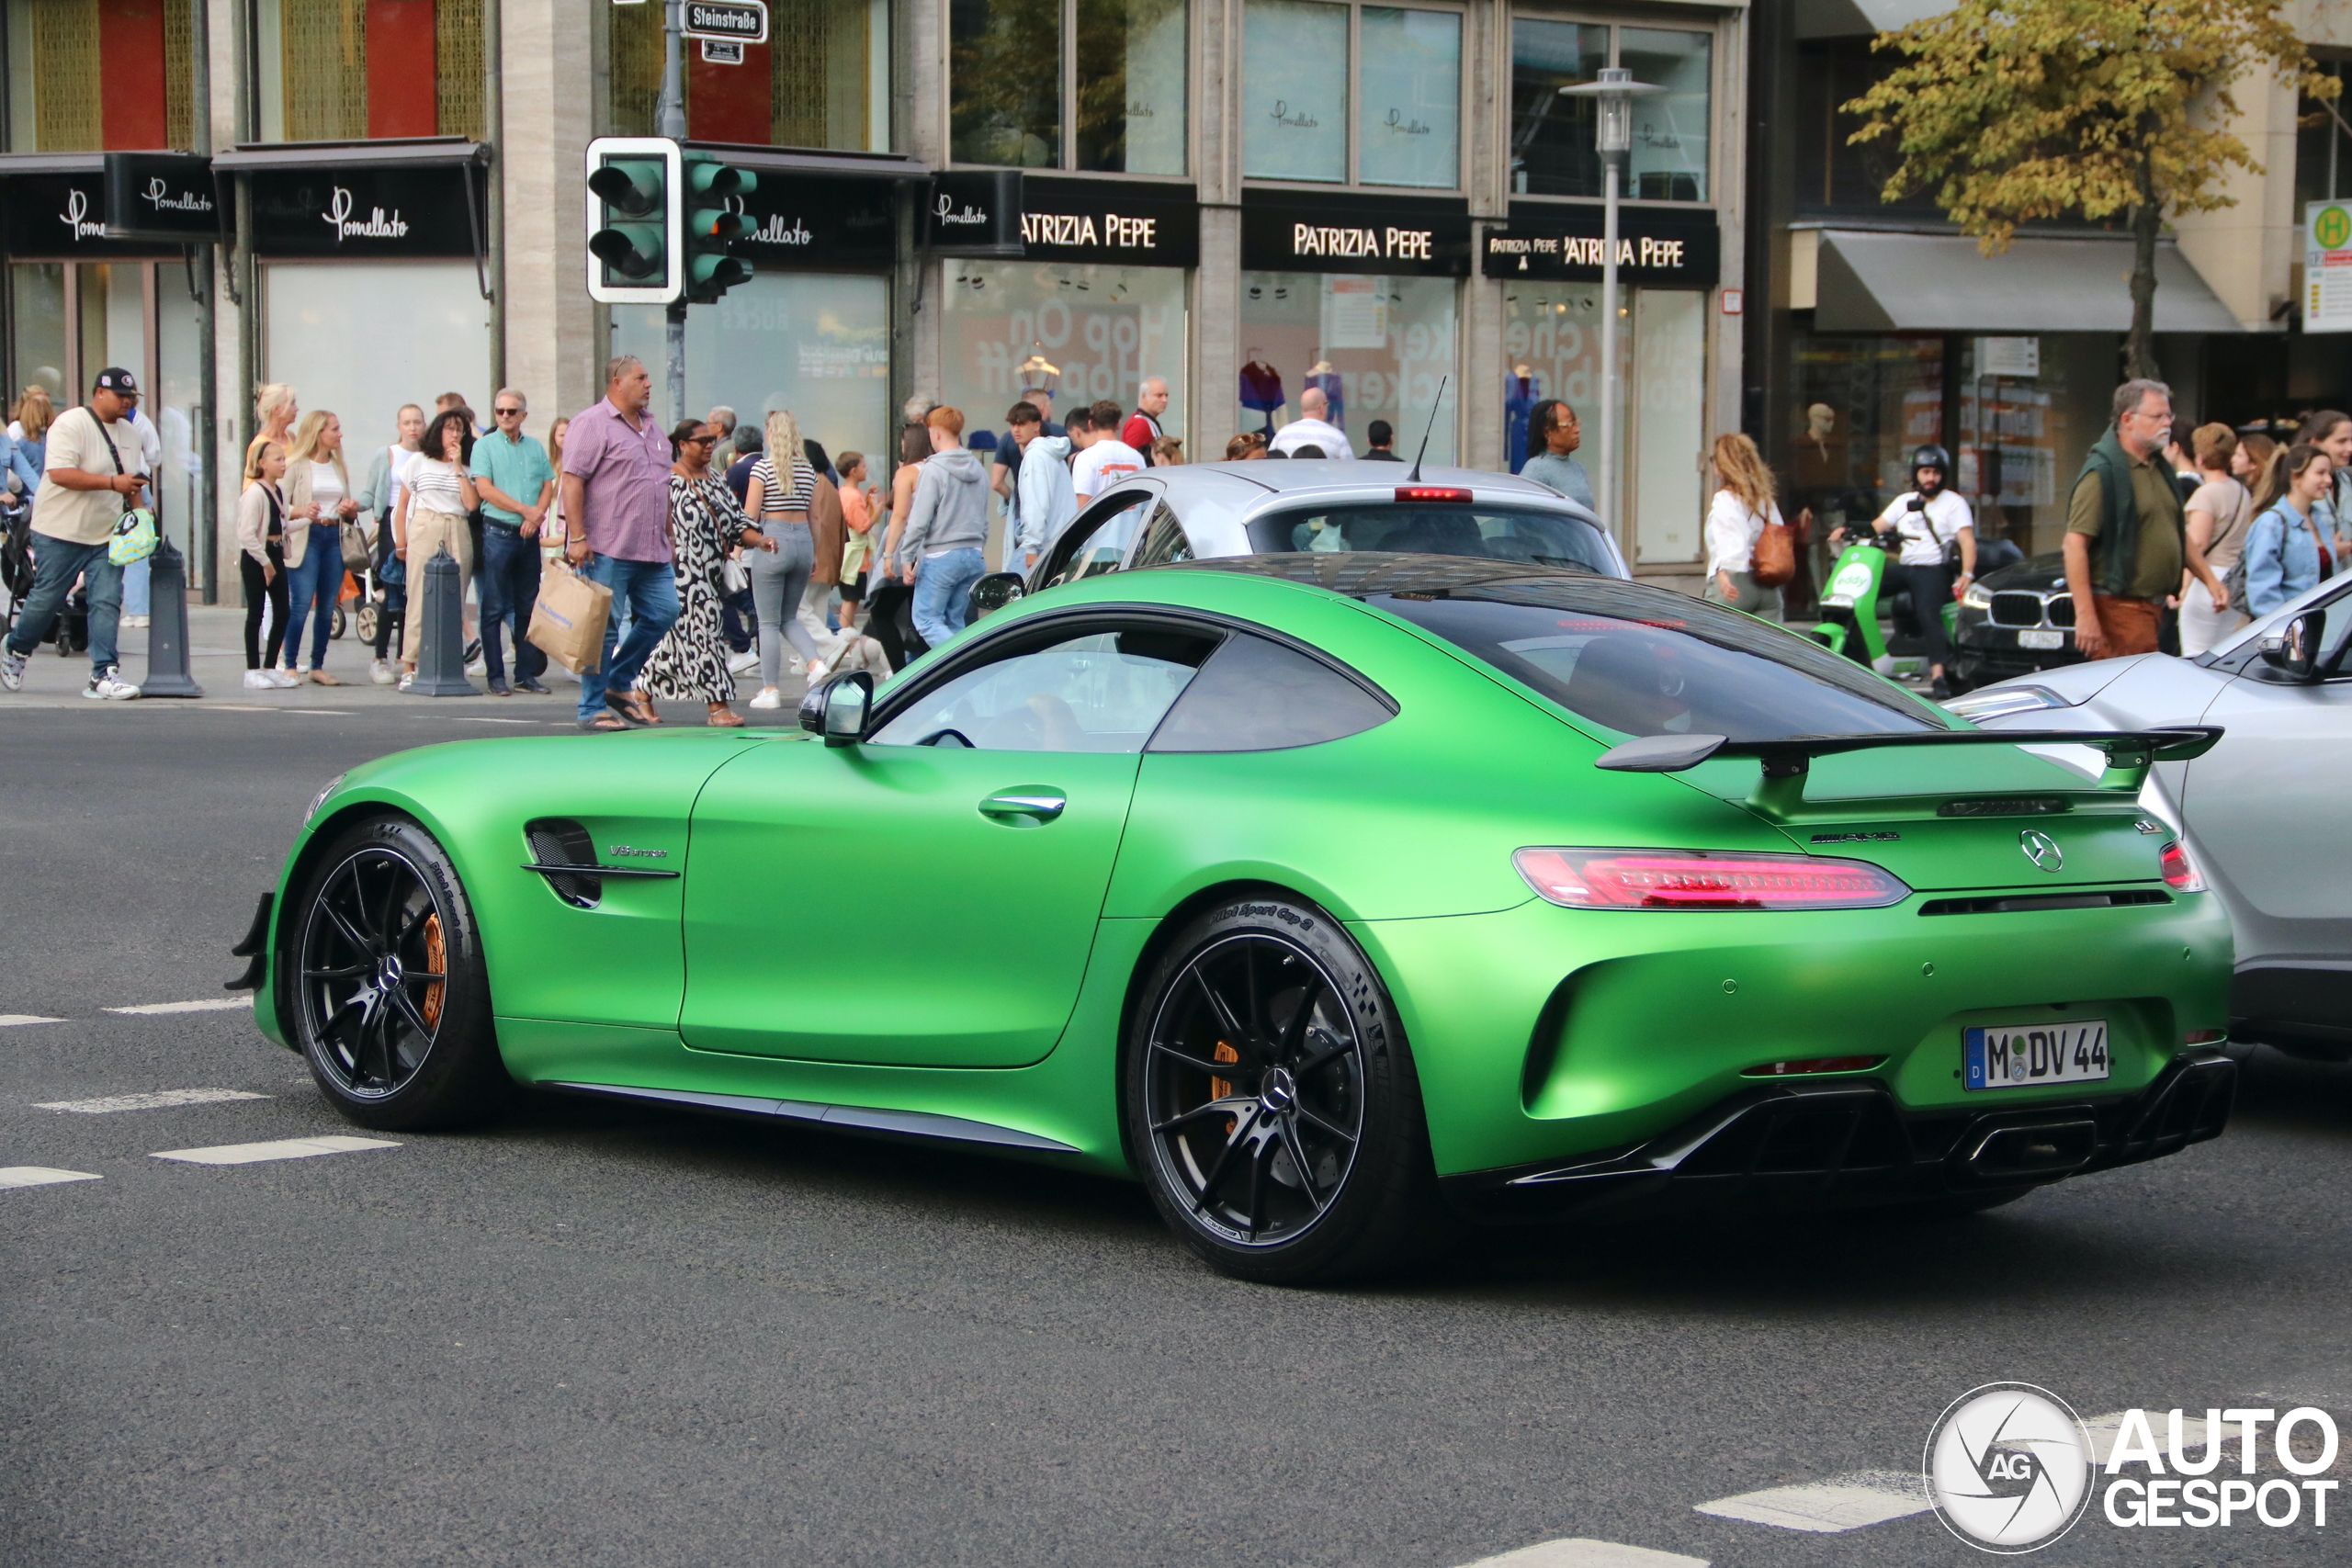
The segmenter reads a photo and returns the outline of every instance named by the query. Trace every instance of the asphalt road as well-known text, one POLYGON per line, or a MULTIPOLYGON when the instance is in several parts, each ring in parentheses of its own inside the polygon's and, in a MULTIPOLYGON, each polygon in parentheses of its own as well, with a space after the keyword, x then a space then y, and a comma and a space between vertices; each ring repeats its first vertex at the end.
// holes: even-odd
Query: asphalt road
MULTIPOLYGON (((628 1108, 536 1100, 498 1128, 279 1162, 206 1167, 153 1155, 248 1142, 354 1134, 238 1010, 124 1014, 105 1010, 219 998, 235 940, 311 795, 330 773, 387 750, 483 733, 481 704, 368 703, 309 714, 183 704, 0 705, 0 1013, 60 1021, 0 1024, 0 1163, 99 1178, 0 1190, 0 1564, 1349 1564, 1442 1568, 1573 1538, 1732 1564, 1962 1563, 1984 1560, 1922 1511, 1827 1534, 1699 1512, 1697 1506, 1779 1486, 1900 1489, 1938 1413, 1966 1389, 1998 1379, 2041 1383, 2082 1411, 2316 1404, 2352 1423, 2351 1072, 2256 1056, 2231 1134, 2174 1159, 2080 1180, 1973 1220, 1923 1225, 1859 1218, 1509 1235, 1384 1287, 1307 1293, 1235 1285, 1195 1266, 1130 1187, 1004 1163, 628 1108), (39 1106, 186 1089, 264 1096, 97 1113, 39 1106)), ((2341 1562, 2352 1500, 2325 1527, 2120 1529, 2093 1513, 2039 1560, 2053 1563, 2341 1562)), ((1564 1547, 1529 1563, 1651 1562, 1564 1547)))

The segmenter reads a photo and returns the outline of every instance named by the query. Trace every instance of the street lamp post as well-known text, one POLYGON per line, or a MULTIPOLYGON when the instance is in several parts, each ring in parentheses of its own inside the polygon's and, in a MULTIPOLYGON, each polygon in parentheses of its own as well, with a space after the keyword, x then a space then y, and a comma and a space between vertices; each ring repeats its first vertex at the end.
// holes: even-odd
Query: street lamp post
POLYGON ((1564 89, 1564 96, 1588 96, 1598 100, 1598 147, 1604 163, 1603 315, 1601 339, 1600 481, 1596 500, 1606 522, 1617 529, 1629 561, 1636 553, 1632 536, 1617 515, 1618 299, 1619 213, 1622 169, 1631 145, 1631 98, 1659 93, 1665 88, 1634 81, 1630 69, 1603 67, 1597 81, 1564 89))

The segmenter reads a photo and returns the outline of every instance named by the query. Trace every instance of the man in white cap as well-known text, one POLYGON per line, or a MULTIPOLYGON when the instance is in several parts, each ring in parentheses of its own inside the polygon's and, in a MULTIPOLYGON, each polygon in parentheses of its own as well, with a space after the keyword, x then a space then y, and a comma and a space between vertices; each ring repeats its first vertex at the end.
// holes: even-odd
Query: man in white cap
POLYGON ((147 461, 130 415, 140 396, 134 377, 127 369, 109 367, 97 374, 88 404, 68 411, 49 427, 44 471, 35 500, 32 529, 37 538, 35 583, 0 655, 0 689, 21 691, 28 659, 48 633, 75 580, 85 581, 93 673, 83 695, 95 700, 135 700, 141 691, 119 676, 117 648, 124 570, 109 559, 108 544, 124 513, 138 505, 147 487, 147 461))

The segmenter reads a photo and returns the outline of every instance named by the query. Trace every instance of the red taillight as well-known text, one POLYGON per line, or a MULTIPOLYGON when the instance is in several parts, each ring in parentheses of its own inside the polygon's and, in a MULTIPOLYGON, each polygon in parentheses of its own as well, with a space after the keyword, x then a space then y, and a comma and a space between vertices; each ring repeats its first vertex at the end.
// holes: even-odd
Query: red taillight
POLYGON ((1476 498, 1470 489, 1443 487, 1401 486, 1395 490, 1395 501, 1400 503, 1417 502, 1471 503, 1476 498))
POLYGON ((1705 852, 1531 848, 1515 852, 1514 864, 1534 891, 1548 901, 1566 907, 1616 909, 1773 910, 1876 908, 1899 903, 1911 891, 1904 883, 1878 867, 1860 862, 1791 854, 1740 855, 1705 852))
POLYGON ((1852 1055, 1792 1060, 1766 1064, 1743 1070, 1743 1077, 1777 1077, 1865 1071, 1882 1065, 1887 1058, 1883 1055, 1852 1055))
POLYGON ((2188 892, 2206 890, 2205 882, 2183 846, 2177 840, 2165 843, 2160 853, 2160 865, 2164 880, 2175 890, 2188 892))

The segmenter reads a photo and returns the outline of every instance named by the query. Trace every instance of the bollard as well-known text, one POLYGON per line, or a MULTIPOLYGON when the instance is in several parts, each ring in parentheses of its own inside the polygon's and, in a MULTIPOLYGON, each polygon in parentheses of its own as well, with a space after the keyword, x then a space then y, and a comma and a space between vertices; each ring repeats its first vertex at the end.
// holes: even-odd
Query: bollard
POLYGON ((424 696, 470 696, 482 694, 465 676, 462 633, 462 584, 459 566, 444 543, 424 567, 422 584, 412 586, 409 615, 422 616, 418 666, 410 694, 424 696))
POLYGON ((151 557, 151 616, 147 671, 140 685, 141 698, 201 698, 206 694, 192 677, 188 636, 185 557, 167 538, 159 540, 151 557))

